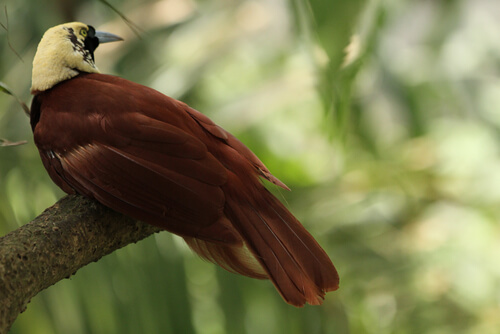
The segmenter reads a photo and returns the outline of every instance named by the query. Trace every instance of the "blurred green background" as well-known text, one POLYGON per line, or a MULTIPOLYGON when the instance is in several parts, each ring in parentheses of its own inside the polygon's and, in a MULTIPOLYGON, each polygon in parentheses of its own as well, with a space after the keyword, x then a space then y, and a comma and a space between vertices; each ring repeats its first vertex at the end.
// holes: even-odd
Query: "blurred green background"
MULTIPOLYGON (((283 302, 271 283, 233 275, 192 255, 180 239, 164 232, 118 251, 86 267, 35 297, 13 326, 11 333, 232 333, 498 333, 500 329, 500 69, 500 3, 496 0, 353 0, 109 0, 139 28, 141 38, 110 8, 98 0, 47 1, 1 0, 0 22, 6 26, 5 7, 9 18, 8 32, 0 27, 0 78, 25 101, 30 101, 31 61, 44 30, 59 23, 77 20, 125 37, 125 42, 101 46, 95 54, 99 69, 147 85, 188 103, 237 136, 261 157, 270 170, 294 190, 289 193, 272 188, 327 250, 341 274, 341 289, 328 295, 323 306, 296 309, 283 302)), ((29 141, 25 146, 0 148, 0 236, 28 222, 63 195, 50 180, 42 166, 32 139, 28 120, 11 96, 0 94, 0 138, 29 141)))

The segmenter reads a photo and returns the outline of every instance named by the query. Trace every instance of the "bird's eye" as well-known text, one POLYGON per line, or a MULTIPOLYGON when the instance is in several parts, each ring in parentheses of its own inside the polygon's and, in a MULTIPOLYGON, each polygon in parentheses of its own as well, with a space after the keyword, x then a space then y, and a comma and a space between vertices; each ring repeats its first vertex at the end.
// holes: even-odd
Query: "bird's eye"
POLYGON ((87 30, 86 29, 82 29, 80 32, 80 33, 83 37, 87 37, 87 30))

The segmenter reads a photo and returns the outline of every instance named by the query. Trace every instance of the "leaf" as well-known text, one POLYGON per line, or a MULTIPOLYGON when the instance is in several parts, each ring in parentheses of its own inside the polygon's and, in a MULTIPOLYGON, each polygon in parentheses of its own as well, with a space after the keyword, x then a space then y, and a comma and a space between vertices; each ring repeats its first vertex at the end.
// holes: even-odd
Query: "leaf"
POLYGON ((347 134, 351 109, 352 92, 356 77, 363 65, 363 60, 368 53, 377 33, 381 14, 381 5, 365 0, 354 0, 349 2, 338 0, 323 1, 309 0, 294 0, 294 14, 298 25, 302 30, 318 48, 317 64, 319 79, 318 90, 327 116, 332 118, 332 133, 342 142, 347 134))
POLYGON ((30 115, 30 110, 26 104, 16 95, 11 91, 5 83, 1 82, 0 83, 0 91, 11 96, 15 98, 18 103, 24 111, 27 116, 29 117, 30 115))

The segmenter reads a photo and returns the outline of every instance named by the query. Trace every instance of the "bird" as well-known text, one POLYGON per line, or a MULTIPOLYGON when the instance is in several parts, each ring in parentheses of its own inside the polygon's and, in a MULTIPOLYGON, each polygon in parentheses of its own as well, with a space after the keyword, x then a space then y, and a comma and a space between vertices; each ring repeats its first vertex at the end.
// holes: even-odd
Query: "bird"
POLYGON ((95 63, 94 52, 100 44, 123 40, 118 35, 100 31, 82 22, 71 22, 58 25, 47 30, 42 37, 33 60, 30 122, 35 142, 43 164, 53 182, 68 194, 79 194, 95 200, 116 211, 181 236, 195 253, 231 272, 258 279, 270 279, 283 299, 288 303, 297 307, 322 304, 327 292, 337 290, 339 286, 339 275, 329 256, 297 219, 266 187, 263 180, 289 191, 287 186, 272 174, 252 151, 234 136, 203 114, 184 103, 148 87, 113 75, 101 74, 95 63))

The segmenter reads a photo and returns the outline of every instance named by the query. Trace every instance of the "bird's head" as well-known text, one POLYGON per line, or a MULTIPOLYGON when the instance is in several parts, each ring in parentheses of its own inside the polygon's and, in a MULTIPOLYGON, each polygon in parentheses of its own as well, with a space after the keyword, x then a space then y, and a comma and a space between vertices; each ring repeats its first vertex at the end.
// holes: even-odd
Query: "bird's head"
POLYGON ((99 73, 94 61, 94 52, 100 43, 104 43, 121 40, 123 39, 113 34, 97 31, 91 26, 78 22, 72 22, 59 25, 51 28, 45 32, 39 45, 33 61, 32 84, 31 90, 32 94, 50 89, 58 83, 71 78, 82 72, 91 73, 99 73))

